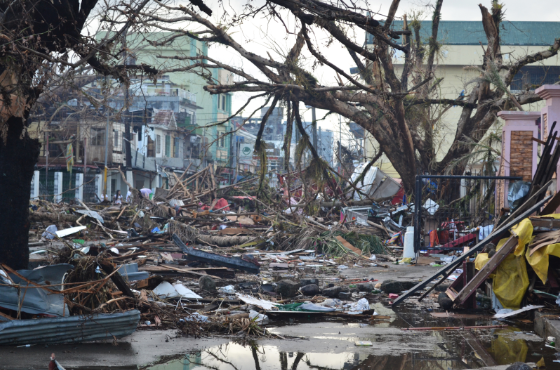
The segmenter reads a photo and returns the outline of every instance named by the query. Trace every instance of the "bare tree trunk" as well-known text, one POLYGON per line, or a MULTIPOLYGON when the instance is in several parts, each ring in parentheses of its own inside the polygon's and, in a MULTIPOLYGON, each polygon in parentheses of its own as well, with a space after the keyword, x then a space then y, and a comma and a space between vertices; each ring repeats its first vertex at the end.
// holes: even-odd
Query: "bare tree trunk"
POLYGON ((7 132, 5 140, 0 139, 0 261, 15 269, 27 268, 29 259, 28 240, 29 226, 29 204, 34 167, 38 160, 40 145, 38 140, 30 138, 24 128, 24 119, 19 117, 10 117, 6 123, 7 132))

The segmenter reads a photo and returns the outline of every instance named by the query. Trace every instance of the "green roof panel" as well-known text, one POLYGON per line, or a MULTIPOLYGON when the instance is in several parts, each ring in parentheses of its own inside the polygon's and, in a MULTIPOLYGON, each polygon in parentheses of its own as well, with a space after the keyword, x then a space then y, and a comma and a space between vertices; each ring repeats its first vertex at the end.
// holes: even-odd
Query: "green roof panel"
MULTIPOLYGON (((504 21, 500 26, 500 31, 501 45, 544 46, 552 45, 556 38, 560 38, 560 22, 541 22, 519 21, 504 21)), ((438 40, 445 45, 480 45, 480 43, 486 45, 487 41, 481 21, 440 21, 438 32, 438 40)), ((432 21, 421 21, 421 28, 420 33, 423 40, 428 39, 431 33, 432 21)), ((394 30, 403 30, 403 21, 394 21, 391 28, 394 30)), ((367 34, 367 43, 371 44, 373 40, 372 35, 367 34)), ((402 40, 402 36, 400 40, 395 40, 399 44, 402 40)))

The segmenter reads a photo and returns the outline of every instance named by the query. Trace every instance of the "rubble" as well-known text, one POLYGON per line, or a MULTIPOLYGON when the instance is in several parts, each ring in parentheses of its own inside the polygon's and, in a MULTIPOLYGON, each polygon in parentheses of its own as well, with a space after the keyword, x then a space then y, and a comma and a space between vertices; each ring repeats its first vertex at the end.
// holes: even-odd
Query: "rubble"
MULTIPOLYGON (((31 248, 37 252, 31 256, 32 267, 47 266, 34 271, 46 272, 68 266, 63 278, 36 280, 43 288, 34 292, 57 291, 47 299, 58 302, 57 310, 38 305, 34 312, 30 307, 34 294, 27 294, 21 307, 2 303, 1 316, 10 322, 35 318, 47 313, 64 318, 139 312, 135 330, 155 330, 174 329, 180 335, 199 337, 213 335, 240 337, 277 337, 265 328, 279 320, 311 316, 328 320, 355 320, 371 326, 389 317, 380 315, 371 304, 381 303, 394 306, 428 286, 427 281, 440 281, 423 293, 422 299, 435 290, 431 297, 441 309, 452 310, 459 306, 451 291, 464 289, 477 280, 471 276, 465 285, 461 269, 463 262, 470 263, 483 246, 510 233, 510 229, 547 202, 550 198, 538 199, 544 192, 538 191, 489 233, 488 237, 466 252, 440 245, 434 258, 426 254, 403 260, 404 232, 412 222, 413 206, 390 199, 347 207, 349 200, 340 199, 308 201, 308 205, 299 207, 304 195, 295 193, 298 212, 283 212, 290 207, 281 191, 270 189, 266 196, 258 197, 258 186, 253 180, 217 189, 211 179, 209 168, 188 177, 181 176, 169 189, 153 188, 154 200, 142 197, 137 189, 131 188, 131 202, 122 204, 53 204, 42 200, 34 201, 31 248), (362 276, 358 271, 390 271, 397 265, 411 269, 417 265, 444 267, 422 283, 404 278, 362 276)), ((555 243, 560 223, 554 218, 530 218, 541 236, 533 240, 529 254, 546 258, 549 243, 555 243)), ((491 309, 496 298, 478 291, 473 303, 482 309, 491 309)), ((518 244, 511 242, 488 257, 489 261, 503 261, 518 244)), ((535 304, 549 291, 536 284, 531 289, 531 303, 535 304)), ((0 276, 5 284, 22 284, 17 275, 5 266, 6 274, 0 276)), ((482 267, 478 275, 482 281, 496 269, 482 267)), ((421 327, 417 330, 445 330, 421 327)), ((499 326, 476 327, 482 329, 499 326)))

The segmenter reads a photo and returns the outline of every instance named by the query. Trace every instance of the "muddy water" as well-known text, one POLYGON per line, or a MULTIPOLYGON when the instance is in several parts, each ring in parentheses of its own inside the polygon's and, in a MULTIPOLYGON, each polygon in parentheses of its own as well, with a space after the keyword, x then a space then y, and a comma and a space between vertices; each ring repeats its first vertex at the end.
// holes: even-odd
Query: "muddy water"
POLYGON ((438 318, 431 315, 430 309, 406 306, 396 312, 379 304, 374 307, 380 315, 388 315, 392 318, 372 325, 355 322, 342 322, 327 324, 318 322, 312 317, 303 317, 278 323, 269 330, 282 334, 293 332, 297 334, 301 332, 301 326, 310 339, 299 344, 288 346, 292 350, 283 350, 286 344, 272 345, 260 342, 242 343, 231 343, 181 355, 169 360, 163 359, 160 363, 141 368, 152 370, 221 369, 290 370, 341 369, 364 370, 369 369, 432 370, 473 369, 522 362, 536 362, 544 358, 547 369, 560 369, 555 350, 545 347, 543 340, 534 334, 531 327, 518 326, 516 322, 510 322, 506 328, 472 331, 426 331, 419 341, 418 332, 406 332, 399 334, 401 328, 413 327, 499 325, 504 323, 493 320, 488 316, 468 316, 457 318, 438 318), (371 341, 374 345, 370 347, 355 347, 355 341, 371 341), (326 350, 324 342, 337 339, 337 345, 326 350), (319 341, 317 347, 313 346, 314 340, 319 341))
MULTIPOLYGON (((144 363, 123 368, 115 367, 110 369, 126 370, 138 369, 163 370, 196 369, 202 370, 251 369, 259 370, 272 369, 290 370, 315 369, 341 369, 364 370, 368 369, 431 370, 476 369, 519 362, 536 362, 543 358, 547 369, 560 369, 555 350, 546 347, 543 339, 534 334, 532 325, 529 321, 525 324, 520 320, 505 322, 494 321, 491 316, 464 312, 455 317, 444 317, 428 304, 420 306, 408 303, 394 311, 380 303, 371 304, 379 315, 390 316, 385 320, 377 320, 371 323, 301 314, 282 320, 272 321, 268 328, 271 332, 293 339, 282 339, 261 338, 254 342, 228 342, 174 338, 168 342, 155 341, 152 346, 165 348, 173 343, 174 350, 165 352, 169 355, 150 365, 144 363), (506 328, 482 330, 442 331, 404 331, 403 328, 483 326, 507 324, 506 328), (355 341, 370 341, 372 346, 356 346, 355 341)), ((134 364, 136 360, 126 361, 126 356, 135 356, 129 351, 123 351, 122 363, 134 364)), ((131 343, 137 353, 150 348, 136 347, 131 343)), ((67 369, 84 370, 87 368, 66 366, 67 369)), ((125 345, 108 350, 112 351, 125 349, 125 345)), ((109 369, 108 367, 94 367, 86 370, 109 369)), ((109 361, 97 364, 109 365, 109 361)), ((61 351, 61 360, 66 356, 61 351)))

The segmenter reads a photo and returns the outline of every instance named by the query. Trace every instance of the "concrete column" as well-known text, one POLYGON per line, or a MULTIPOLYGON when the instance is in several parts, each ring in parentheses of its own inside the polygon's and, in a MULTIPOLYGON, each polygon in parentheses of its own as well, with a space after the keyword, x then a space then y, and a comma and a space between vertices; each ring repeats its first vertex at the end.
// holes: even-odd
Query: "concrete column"
POLYGON ((34 171, 34 173, 31 184, 31 194, 30 199, 34 200, 38 199, 39 195, 40 174, 40 171, 34 171))
MULTIPOLYGON (((133 175, 133 171, 129 170, 127 170, 126 173, 126 177, 127 181, 130 185, 134 187, 135 186, 134 181, 133 175)), ((131 190, 130 189, 127 184, 127 192, 131 190)))
MULTIPOLYGON (((536 171, 538 162, 537 147, 537 143, 531 139, 538 137, 538 127, 535 123, 540 116, 540 112, 499 111, 498 116, 506 121, 502 129, 502 156, 498 176, 521 176, 524 181, 531 181, 536 171)), ((509 189, 509 181, 505 180, 498 180, 496 195, 499 196, 496 211, 499 212, 501 208, 510 206, 507 201, 507 197, 509 189)))
POLYGON ((54 202, 59 204, 62 200, 63 184, 63 173, 61 172, 55 172, 54 175, 54 202))
POLYGON ((111 201, 111 194, 113 193, 114 189, 112 189, 112 178, 113 174, 112 173, 108 171, 107 176, 107 191, 106 195, 107 195, 109 201, 111 201))
POLYGON ((95 186, 97 197, 101 200, 103 200, 103 174, 96 174, 95 177, 95 186))
MULTIPOLYGON (((553 122, 557 121, 554 132, 557 132, 557 137, 560 136, 560 85, 544 85, 535 90, 538 95, 546 101, 546 105, 541 110, 541 140, 546 141, 549 135, 552 134, 551 129, 553 122)), ((557 176, 556 185, 556 192, 560 191, 560 176, 557 176)), ((557 174, 560 174, 560 162, 557 165, 557 174)), ((560 207, 556 210, 560 212, 560 207)))
POLYGON ((76 173, 76 180, 75 184, 76 188, 75 191, 75 198, 78 200, 83 201, 83 190, 84 178, 84 174, 82 173, 76 173))

